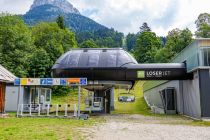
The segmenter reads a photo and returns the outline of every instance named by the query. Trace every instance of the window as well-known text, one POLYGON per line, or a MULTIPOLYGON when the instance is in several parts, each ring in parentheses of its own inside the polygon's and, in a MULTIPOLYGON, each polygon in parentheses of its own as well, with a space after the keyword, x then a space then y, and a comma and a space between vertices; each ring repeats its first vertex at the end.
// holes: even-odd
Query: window
POLYGON ((99 54, 93 53, 93 54, 89 56, 88 66, 91 67, 97 67, 98 66, 99 58, 99 54))
POLYGON ((109 53, 109 57, 107 59, 107 66, 110 67, 116 67, 117 57, 117 52, 116 51, 108 50, 107 52, 109 53))
POLYGON ((46 102, 50 102, 51 100, 51 90, 50 89, 46 89, 46 102))
POLYGON ((210 66, 210 48, 205 48, 203 49, 202 50, 202 55, 203 57, 202 56, 203 62, 203 66, 210 66))
POLYGON ((38 92, 38 88, 36 88, 36 92, 35 93, 35 88, 32 88, 31 91, 31 103, 34 104, 35 102, 35 104, 39 103, 39 97, 38 92))
POLYGON ((124 65, 128 63, 133 63, 133 60, 129 57, 131 56, 127 56, 129 55, 123 50, 120 50, 118 56, 118 66, 120 66, 124 65))
POLYGON ((40 101, 40 104, 43 104, 45 101, 45 89, 41 88, 40 99, 39 103, 40 101))
POLYGON ((68 65, 72 67, 76 67, 78 64, 80 56, 80 52, 76 51, 75 51, 70 54, 72 55, 67 56, 69 57, 65 59, 67 60, 65 60, 68 64, 68 65))

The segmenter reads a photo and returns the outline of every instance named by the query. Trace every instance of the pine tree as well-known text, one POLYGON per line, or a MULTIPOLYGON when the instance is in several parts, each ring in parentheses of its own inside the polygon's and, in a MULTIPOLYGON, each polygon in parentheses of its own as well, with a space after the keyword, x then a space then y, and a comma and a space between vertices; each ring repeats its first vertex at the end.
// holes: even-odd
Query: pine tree
POLYGON ((145 21, 140 28, 140 33, 145 32, 150 32, 151 30, 151 29, 145 21))
POLYGON ((64 17, 60 15, 59 15, 56 20, 56 21, 58 25, 61 29, 65 29, 66 28, 65 25, 64 17))

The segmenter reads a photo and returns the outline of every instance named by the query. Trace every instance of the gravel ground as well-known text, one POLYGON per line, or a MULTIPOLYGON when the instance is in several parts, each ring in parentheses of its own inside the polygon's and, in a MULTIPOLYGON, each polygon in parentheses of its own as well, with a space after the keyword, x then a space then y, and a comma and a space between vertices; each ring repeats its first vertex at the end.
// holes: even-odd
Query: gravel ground
POLYGON ((84 135, 84 138, 88 140, 210 140, 210 127, 206 127, 196 126, 189 125, 192 120, 186 118, 176 117, 147 117, 139 115, 112 115, 110 116, 105 116, 106 122, 106 123, 95 126, 91 128, 85 129, 81 129, 84 135))

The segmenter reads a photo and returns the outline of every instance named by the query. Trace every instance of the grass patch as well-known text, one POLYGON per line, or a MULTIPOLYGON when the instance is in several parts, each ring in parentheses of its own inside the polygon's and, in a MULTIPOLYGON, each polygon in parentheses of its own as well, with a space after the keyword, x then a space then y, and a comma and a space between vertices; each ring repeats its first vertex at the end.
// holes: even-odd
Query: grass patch
POLYGON ((210 122, 209 121, 205 121, 195 120, 191 123, 191 125, 198 126, 210 126, 210 122))
POLYGON ((152 114, 149 107, 147 105, 144 99, 143 94, 142 82, 138 82, 135 86, 133 90, 131 90, 129 94, 124 94, 128 91, 121 89, 116 89, 115 92, 115 110, 111 113, 116 114, 137 114, 148 115, 152 115, 152 114), (134 101, 136 102, 118 102, 118 96, 120 96, 121 95, 134 95, 136 100, 134 101))
MULTIPOLYGON (((52 94, 52 100, 51 104, 54 105, 58 104, 61 105, 67 104, 71 105, 70 110, 73 110, 74 106, 75 103, 77 106, 78 102, 78 91, 76 90, 71 90, 71 92, 65 96, 63 95, 64 96, 60 96, 52 94)), ((85 99, 86 97, 88 92, 86 91, 88 90, 82 89, 81 92, 81 111, 84 111, 85 109, 85 99)))
POLYGON ((62 140, 83 139, 82 135, 78 132, 77 128, 92 126, 93 125, 104 122, 104 119, 101 117, 92 117, 88 120, 65 119, 51 118, 15 118, 14 114, 15 113, 11 114, 9 118, 1 118, 0 121, 0 139, 3 140, 14 140, 12 139, 21 140, 59 140, 57 139, 62 140))
POLYGON ((153 88, 166 82, 168 81, 164 80, 158 80, 154 81, 156 80, 153 80, 149 81, 143 82, 145 83, 141 86, 143 86, 143 91, 146 91, 153 88))

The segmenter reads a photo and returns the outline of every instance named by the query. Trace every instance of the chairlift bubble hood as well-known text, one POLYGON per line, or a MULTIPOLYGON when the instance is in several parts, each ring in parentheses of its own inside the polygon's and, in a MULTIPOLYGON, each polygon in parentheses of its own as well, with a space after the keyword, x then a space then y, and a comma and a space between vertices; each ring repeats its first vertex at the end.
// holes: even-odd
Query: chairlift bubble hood
POLYGON ((181 80, 190 79, 191 75, 187 74, 186 69, 186 63, 165 63, 143 64, 138 64, 134 57, 127 52, 121 48, 84 48, 82 49, 74 49, 67 52, 60 57, 56 62, 52 68, 52 76, 56 78, 82 77, 86 77, 89 80, 97 80, 120 81, 129 81, 133 82, 139 80, 181 80))

